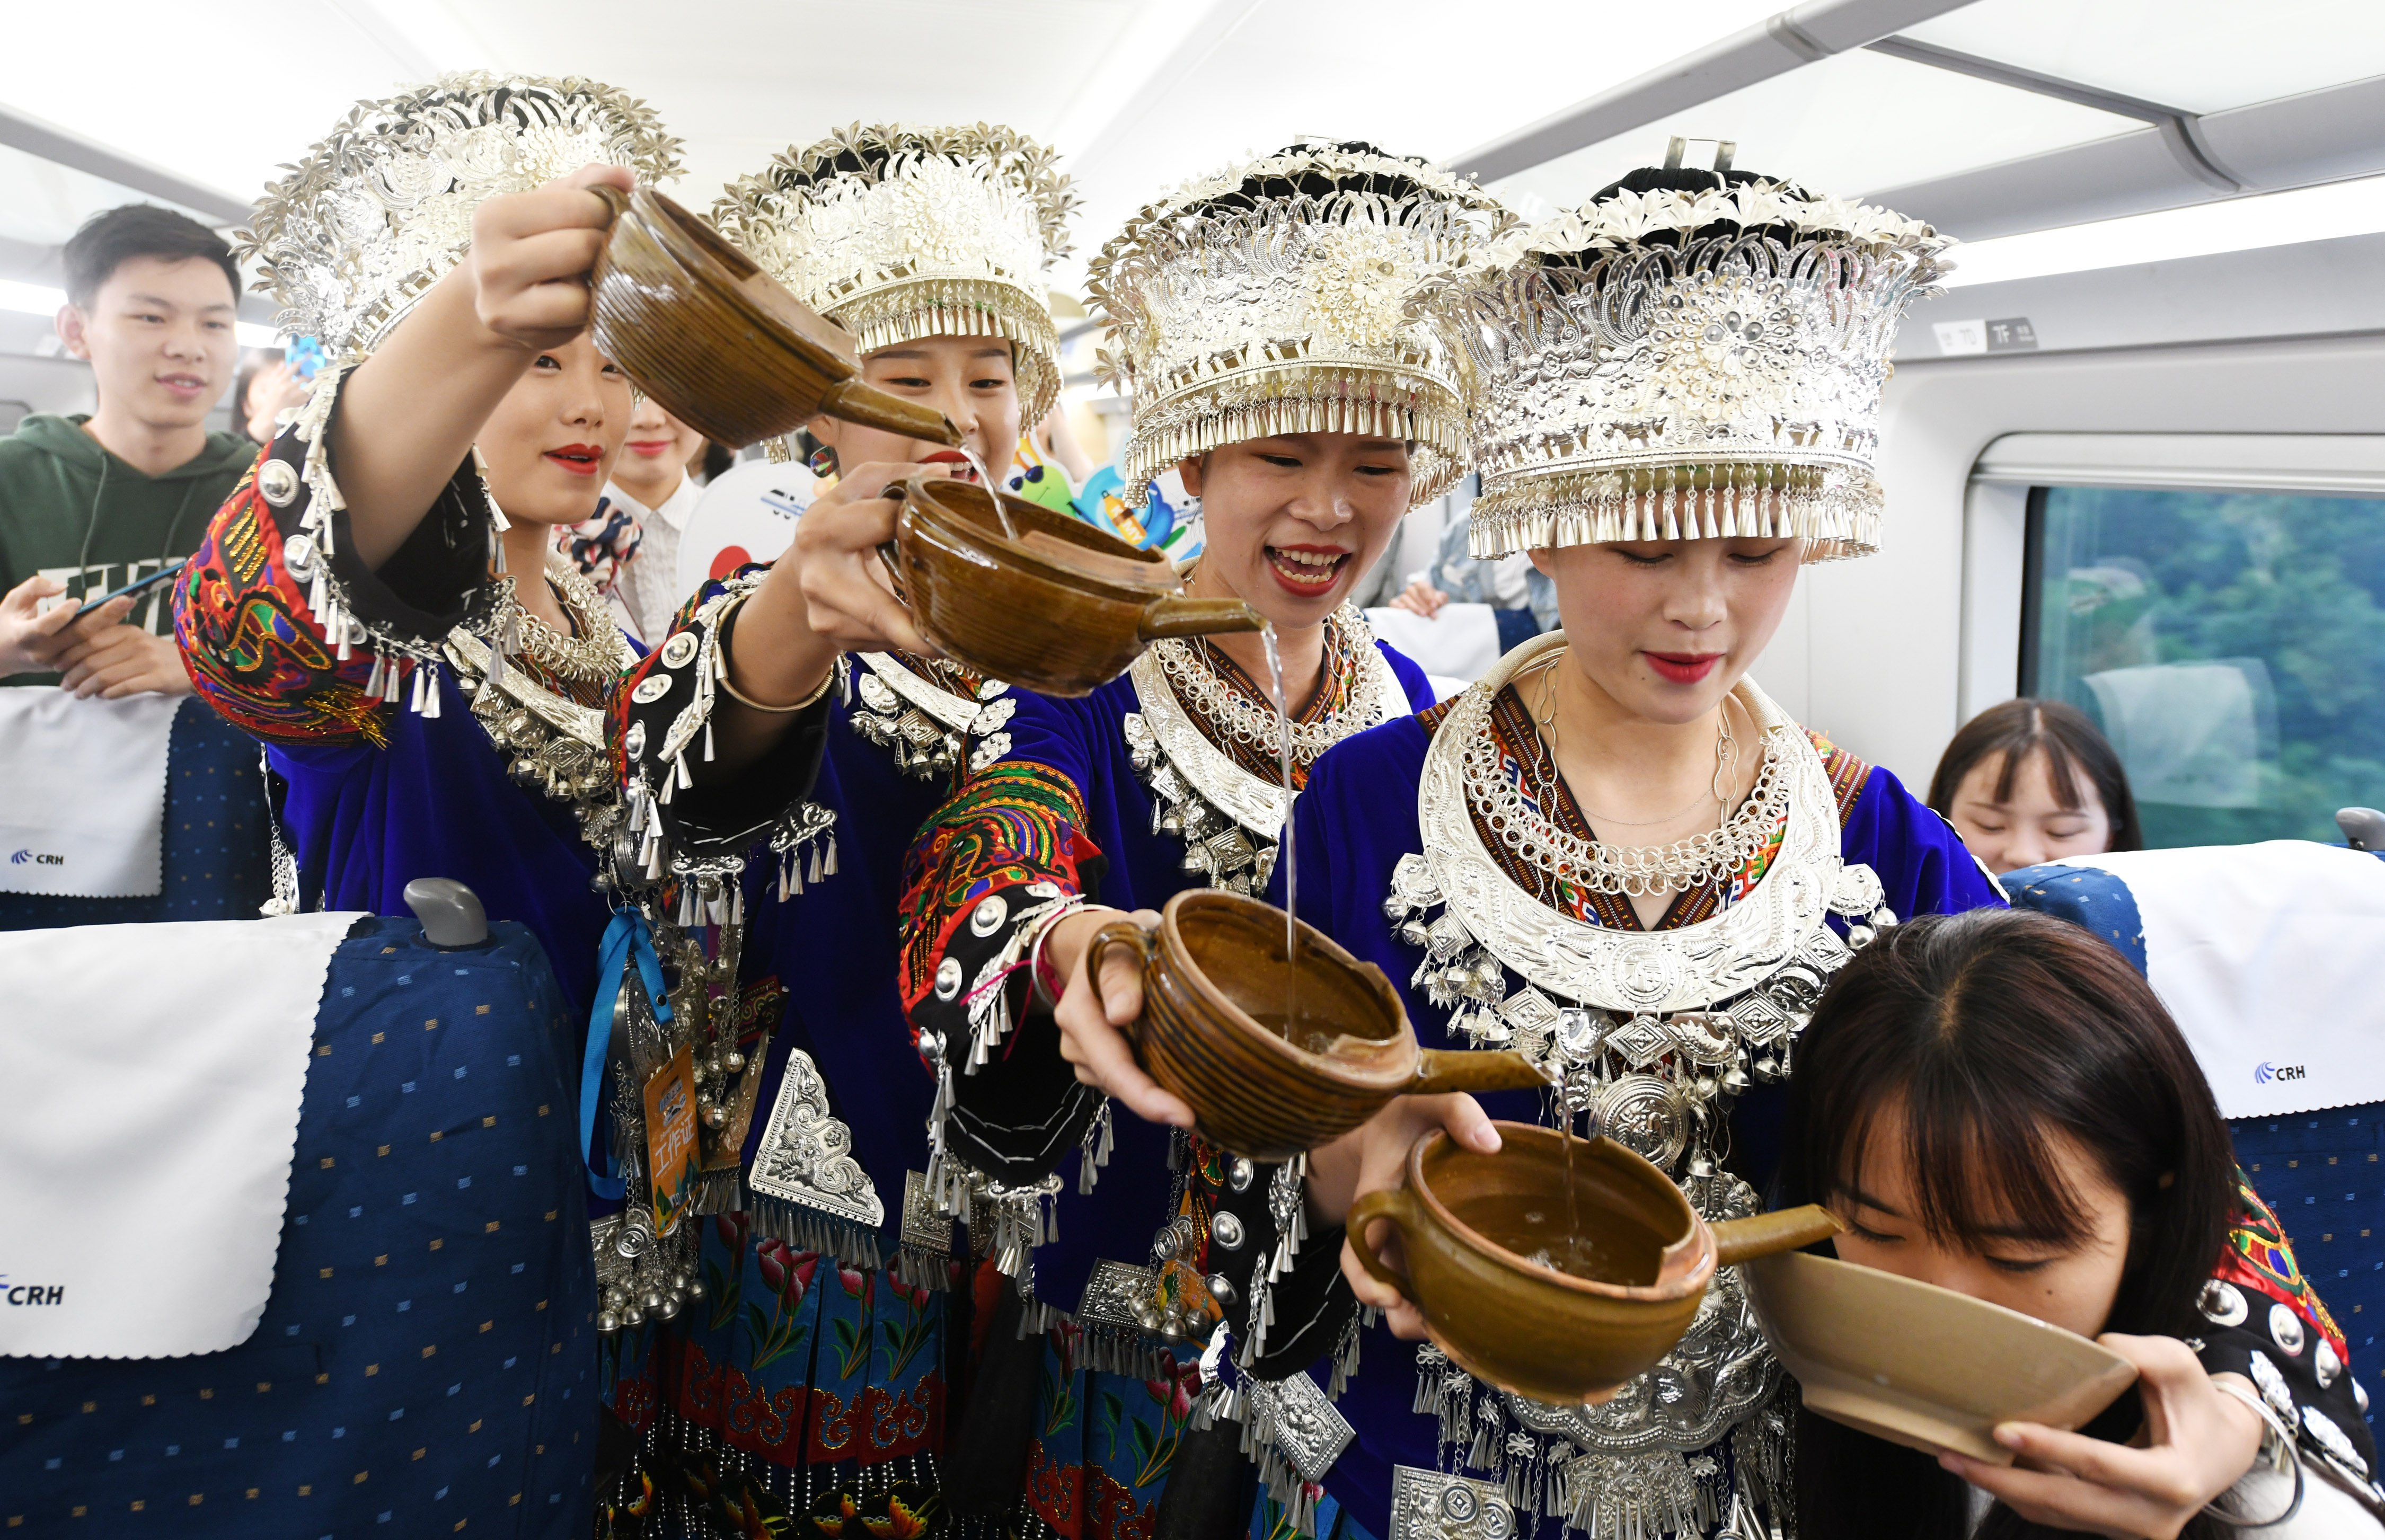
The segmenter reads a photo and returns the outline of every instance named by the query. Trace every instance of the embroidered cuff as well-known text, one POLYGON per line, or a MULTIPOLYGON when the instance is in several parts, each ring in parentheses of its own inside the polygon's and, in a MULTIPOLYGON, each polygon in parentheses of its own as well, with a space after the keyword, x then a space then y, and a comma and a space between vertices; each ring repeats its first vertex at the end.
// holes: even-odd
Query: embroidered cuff
POLYGON ((368 648, 375 655, 383 701, 397 700, 396 661, 410 658, 418 682, 440 665, 443 644, 456 627, 493 640, 509 615, 514 583, 504 576, 498 535, 506 527, 470 458, 460 464, 431 507, 395 553, 377 568, 368 568, 354 553, 349 514, 334 476, 329 439, 349 374, 328 370, 293 423, 277 439, 257 474, 257 493, 271 509, 290 576, 306 586, 307 607, 320 634, 343 656, 351 648, 368 648))
POLYGON ((2323 1460, 2356 1492, 2367 1497, 2373 1508, 2385 1512, 2385 1487, 2379 1486, 2375 1447, 2354 1378, 2327 1338, 2307 1327, 2299 1313, 2257 1293, 2218 1279, 2206 1285, 2202 1305, 2207 1319, 2202 1337, 2191 1341, 2207 1373, 2234 1372, 2250 1380, 2287 1429, 2294 1432, 2303 1456, 2323 1460))
POLYGON ((806 880, 817 881, 836 872, 833 813, 805 801, 823 755, 831 704, 829 695, 797 714, 764 756, 730 781, 699 782, 692 764, 713 758, 712 713, 727 696, 718 689, 737 610, 763 580, 758 569, 713 585, 663 644, 642 659, 614 697, 611 727, 615 768, 630 810, 625 837, 615 843, 615 880, 628 888, 677 878, 680 924, 739 923, 743 917, 743 874, 750 849, 764 840, 778 856, 780 895, 800 890, 806 880))

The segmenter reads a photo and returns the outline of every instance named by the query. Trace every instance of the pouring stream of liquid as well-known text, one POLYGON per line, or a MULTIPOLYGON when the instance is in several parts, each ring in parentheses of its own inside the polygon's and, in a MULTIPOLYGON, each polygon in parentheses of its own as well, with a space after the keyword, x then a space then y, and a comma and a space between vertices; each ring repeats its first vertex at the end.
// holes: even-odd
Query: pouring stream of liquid
POLYGON ((1280 724, 1280 769, 1284 793, 1285 814, 1276 860, 1285 872, 1287 993, 1285 1018, 1288 1023, 1298 1020, 1292 995, 1296 988, 1298 932, 1296 887, 1297 877, 1292 814, 1292 734, 1279 635, 1271 621, 1262 627, 1262 641, 1280 724))
POLYGON ((1016 532, 1002 496, 1002 489, 977 453, 965 441, 957 449, 977 475, 980 485, 986 489, 992 497, 1004 537, 1007 540, 1016 540, 1016 532))

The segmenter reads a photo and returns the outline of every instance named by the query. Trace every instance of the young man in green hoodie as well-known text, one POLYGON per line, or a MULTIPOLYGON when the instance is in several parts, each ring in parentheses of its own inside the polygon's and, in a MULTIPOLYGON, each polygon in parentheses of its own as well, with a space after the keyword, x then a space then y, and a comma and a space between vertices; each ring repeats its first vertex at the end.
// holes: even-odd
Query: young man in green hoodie
POLYGON ((77 623, 78 604, 191 553, 218 509, 256 458, 257 447, 235 432, 208 433, 204 422, 234 375, 239 270, 222 239, 187 217, 149 205, 112 209, 91 218, 64 247, 69 303, 58 313, 56 327, 69 353, 93 364, 98 409, 89 416, 30 415, 0 450, 0 685, 61 683, 83 696, 189 692, 162 589, 139 602, 117 600, 77 623))

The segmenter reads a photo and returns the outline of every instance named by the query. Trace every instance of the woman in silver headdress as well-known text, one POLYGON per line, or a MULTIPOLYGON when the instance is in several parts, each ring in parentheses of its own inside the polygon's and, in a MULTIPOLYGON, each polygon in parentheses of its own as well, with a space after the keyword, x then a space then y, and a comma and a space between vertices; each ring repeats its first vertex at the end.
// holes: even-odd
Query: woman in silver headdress
MULTIPOLYGON (((1243 599, 1275 626, 1292 741, 1292 787, 1284 786, 1269 665, 1257 635, 1159 641, 1122 677, 1078 700, 1014 693, 1016 712, 995 730, 973 732, 969 777, 914 851, 905 904, 905 995, 921 1051, 940 1077, 930 1186, 1014 1279, 979 1368, 977 1397, 1018 1428, 1008 1468, 1030 1473, 1017 1521, 1066 1528, 1057 1495, 1075 1488, 1127 1523, 1152 1511, 1167 1470, 1166 1526, 1194 1534, 1251 1517, 1250 1484, 1233 1431, 1188 1441, 1193 1353, 1224 1312, 1273 1314, 1271 1351, 1337 1343, 1343 1318, 1322 1314, 1332 1248, 1310 1247, 1303 1277, 1278 1276, 1278 1220, 1300 1208, 1298 1171, 1262 1172, 1184 1134, 1190 1113, 1140 1074, 1115 1027, 1138 1009, 1123 978, 1112 979, 1108 1012, 1081 963, 1089 934, 1119 910, 1149 912, 1187 887, 1253 892, 1266 886, 1293 794, 1328 745, 1430 702, 1420 670, 1378 643, 1347 597, 1413 504, 1439 494, 1463 467, 1462 354, 1419 305, 1506 217, 1491 198, 1439 168, 1357 143, 1305 143, 1192 183, 1140 212, 1092 264, 1092 292, 1113 328, 1105 366, 1135 399, 1121 473, 1138 505, 1153 478, 1175 466, 1202 503, 1205 548, 1187 584, 1192 594, 1243 599), (1104 1458, 1076 1406, 1130 1430, 1104 1458), (1113 1121, 1096 1083, 1141 1115, 1113 1121)), ((1276 1490, 1296 1507, 1299 1483, 1278 1462, 1276 1490)))
MULTIPOLYGON (((578 1101, 589 1189, 557 1195, 556 1215, 593 1214, 595 1275, 583 1298, 556 1302, 557 1347, 672 1315, 704 1289, 694 1275, 689 1205, 746 1082, 734 987, 747 848, 765 838, 784 851, 820 835, 827 820, 800 800, 816 768, 827 710, 818 680, 794 681, 760 649, 730 644, 733 625, 795 602, 793 589, 745 577, 712 586, 692 602, 677 632, 643 660, 552 540, 553 528, 588 518, 628 428, 632 387, 588 338, 588 275, 606 240, 608 207, 588 189, 675 175, 678 148, 643 105, 596 82, 476 74, 360 106, 259 204, 252 243, 293 332, 316 336, 337 360, 221 511, 175 588, 177 632, 197 687, 220 714, 263 740, 278 790, 282 906, 402 913, 410 880, 455 877, 476 891, 491 918, 524 923, 546 948, 569 1007, 591 1022, 578 1101), (647 1103, 679 1111, 650 1126, 647 1103)), ((608 1379, 643 1345, 635 1337, 610 1344, 608 1379)), ((552 1443, 593 1452, 593 1423, 552 1443)))
MULTIPOLYGON (((805 689, 840 670, 814 801, 836 820, 841 860, 782 865, 776 894, 757 902, 744 963, 746 998, 769 1002, 746 1051, 765 1062, 749 1123, 737 1123, 720 1183, 704 1198, 701 1269, 710 1295, 668 1328, 657 1398, 723 1486, 761 1511, 900 1530, 937 1520, 947 1446, 954 1226, 926 1199, 927 1121, 934 1087, 912 1053, 897 993, 899 878, 905 848, 962 774, 965 732, 996 730, 1013 708, 1005 686, 918 652, 906 623, 892 637, 842 619, 833 640, 811 628, 808 604, 792 630, 743 629, 740 640, 802 660, 805 689)), ((989 467, 1005 467, 1021 429, 1057 397, 1060 362, 1043 274, 1065 250, 1068 189, 1048 148, 1000 126, 854 125, 807 146, 792 147, 727 190, 712 222, 804 302, 853 334, 868 383, 941 410, 989 467)), ((893 508, 879 492, 911 475, 974 476, 952 447, 824 417, 808 426, 824 447, 813 466, 826 483, 772 581, 805 590, 855 576, 820 553, 883 540, 893 508)))
MULTIPOLYGON (((1802 564, 1868 553, 1879 540, 1883 497, 1871 473, 1887 350, 1904 307, 1938 272, 1941 240, 1921 224, 1744 174, 1639 172, 1577 211, 1490 248, 1471 292, 1455 300, 1480 371, 1471 424, 1483 495, 1472 507, 1472 551, 1480 557, 1523 551, 1554 580, 1566 629, 1524 644, 1456 700, 1330 751, 1298 807, 1300 914, 1400 980, 1422 1038, 1515 1048, 1544 1064, 1560 1089, 1483 1097, 1499 1117, 1598 1127, 1666 1169, 1711 1219, 1750 1212, 1772 1156, 1769 1130, 1799 1028, 1832 970, 1897 917, 2003 901, 1951 831, 1889 775, 1795 725, 1746 676, 1779 625, 1802 564)), ((1342 1403, 1353 1445, 1322 1477, 1355 1523, 1394 1540, 1434 1534, 1454 1514, 1487 1537, 1551 1518, 1592 1535, 1765 1534, 1793 1524, 1781 1477, 1789 1453, 1779 1371, 1728 1269, 1687 1335, 1664 1360, 1602 1406, 1547 1406, 1476 1384, 1436 1348, 1377 1342, 1342 1403)), ((1355 1162, 1318 1163, 1321 1207, 1354 1189, 1394 1184, 1412 1135, 1387 1121, 1355 1162)), ((1422 1335, 1415 1310, 1347 1261, 1354 1287, 1403 1337, 1422 1335)))

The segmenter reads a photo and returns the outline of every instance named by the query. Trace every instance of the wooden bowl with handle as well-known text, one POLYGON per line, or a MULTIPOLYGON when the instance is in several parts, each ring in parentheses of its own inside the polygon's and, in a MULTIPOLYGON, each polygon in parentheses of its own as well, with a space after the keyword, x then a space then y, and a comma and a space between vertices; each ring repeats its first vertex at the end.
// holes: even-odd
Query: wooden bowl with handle
POLYGON ((1663 1171, 1609 1138, 1588 1140, 1538 1125, 1500 1122, 1503 1149, 1492 1155, 1462 1148, 1436 1128, 1411 1149, 1402 1186, 1363 1195, 1348 1214, 1347 1230, 1362 1265, 1417 1306, 1431 1339, 1461 1368, 1488 1384, 1542 1401, 1566 1405, 1600 1401, 1658 1362, 1687 1332, 1717 1268, 1813 1244, 1841 1229, 1828 1211, 1816 1205, 1716 1223, 1704 1220, 1663 1171), (1375 1219, 1388 1219, 1399 1234, 1407 1271, 1404 1277, 1375 1253, 1366 1233, 1375 1219))
POLYGON ((600 351, 675 416, 716 441, 735 449, 790 433, 820 414, 929 441, 958 445, 963 436, 950 420, 932 408, 888 394, 861 381, 851 336, 804 304, 743 254, 671 199, 643 186, 631 194, 604 185, 591 190, 613 210, 612 232, 591 277, 593 339, 600 351))
POLYGON ((1143 1014, 1128 1030, 1146 1074, 1190 1106, 1205 1138, 1253 1161, 1277 1161, 1331 1141, 1403 1093, 1545 1087, 1548 1078, 1537 1064, 1511 1051, 1421 1049, 1393 987, 1379 968, 1355 958, 1321 932, 1301 924, 1297 969, 1286 964, 1286 913, 1260 900, 1221 890, 1194 889, 1169 900, 1155 931, 1124 920, 1103 926, 1091 940, 1086 967, 1096 974, 1112 947, 1130 950, 1142 964, 1143 1014))
POLYGON ((958 479, 918 476, 904 486, 893 543, 880 551, 923 634, 947 655, 992 677, 1055 696, 1081 696, 1124 673, 1153 640, 1165 637, 1261 629, 1265 619, 1240 600, 1188 598, 1172 564, 1078 519, 1006 492, 958 479))

